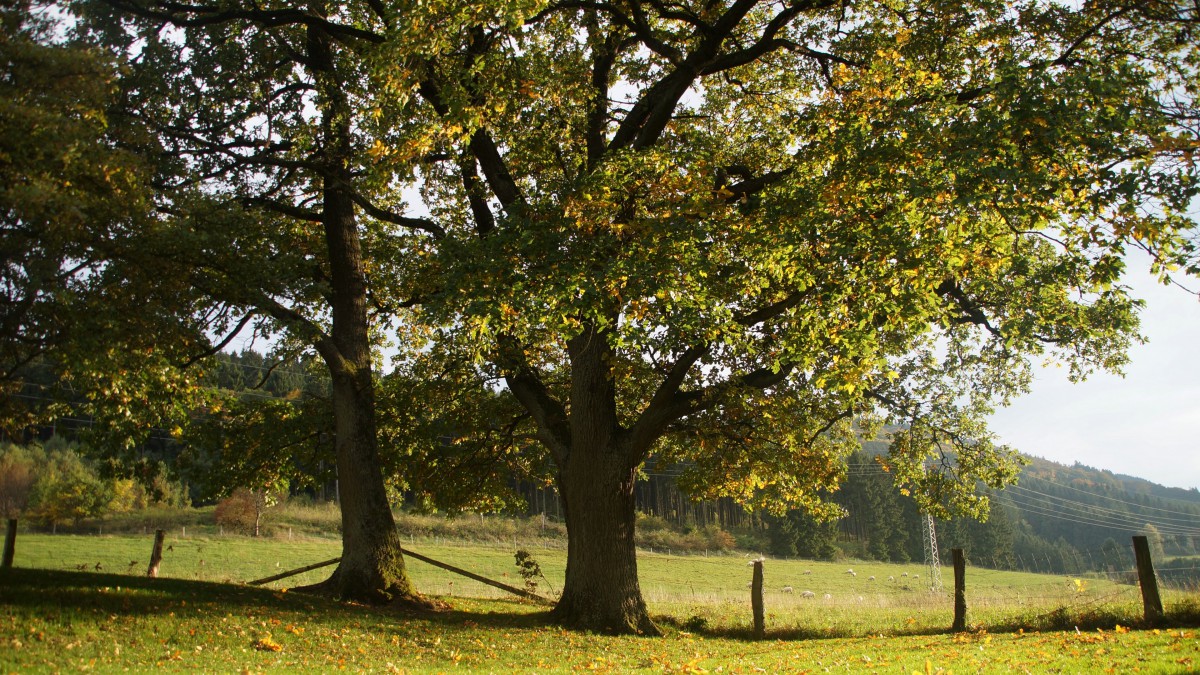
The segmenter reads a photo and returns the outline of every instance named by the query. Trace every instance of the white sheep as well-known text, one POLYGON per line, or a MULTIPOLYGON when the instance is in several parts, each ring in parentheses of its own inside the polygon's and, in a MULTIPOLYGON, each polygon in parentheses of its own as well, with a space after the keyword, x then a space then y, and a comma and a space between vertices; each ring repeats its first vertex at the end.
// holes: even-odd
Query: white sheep
POLYGON ((853 577, 855 577, 857 576, 856 572, 852 571, 847 572, 853 577))
POLYGON ((833 596, 831 594, 827 593, 825 594, 824 595, 824 599, 827 600, 831 600, 833 596))
POLYGON ((786 586, 781 589, 783 593, 793 593, 794 591, 793 587, 789 586, 786 586))
POLYGON ((813 591, 806 590, 801 593, 801 597, 804 598, 809 598, 807 599, 815 598, 815 593, 811 592, 813 591))
POLYGON ((746 587, 748 588, 752 588, 753 584, 752 580, 751 582, 747 582, 746 587))
POLYGON ((861 603, 862 602, 864 602, 864 600, 863 596, 859 595, 861 596, 857 596, 857 601, 861 603))
POLYGON ((904 572, 901 576, 907 578, 909 576, 908 572, 904 572))
POLYGON ((889 576, 888 580, 890 581, 888 582, 893 582, 895 581, 895 577, 893 576, 889 576))
POLYGON ((873 575, 868 577, 868 581, 875 581, 876 579, 877 578, 873 575))
POLYGON ((855 575, 855 573, 853 569, 851 568, 847 570, 846 573, 851 575, 855 575))
POLYGON ((918 574, 913 574, 912 577, 914 580, 918 580, 920 577, 920 575, 918 574))
POLYGON ((809 570, 804 570, 803 573, 805 575, 811 575, 813 571, 809 570))

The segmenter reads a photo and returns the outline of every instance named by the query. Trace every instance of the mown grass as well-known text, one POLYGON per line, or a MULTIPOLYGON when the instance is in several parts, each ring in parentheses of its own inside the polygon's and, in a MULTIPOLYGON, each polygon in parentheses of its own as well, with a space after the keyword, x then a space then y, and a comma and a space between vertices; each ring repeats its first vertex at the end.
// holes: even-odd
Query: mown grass
MULTIPOLYGON (((923 566, 866 562, 838 563, 769 559, 765 564, 767 623, 773 629, 792 636, 844 636, 926 634, 942 631, 952 620, 952 604, 948 593, 930 593, 923 566)), ((1103 579, 1066 577, 970 568, 967 577, 971 623, 981 627, 1051 627, 1135 623, 1142 613, 1137 588, 1103 579)), ((715 634, 740 635, 750 630, 748 555, 677 556, 642 551, 639 556, 640 583, 652 612, 670 623, 715 634)), ((169 534, 159 575, 172 578, 241 584, 339 556, 340 541, 321 538, 254 538, 238 536, 183 536, 169 534)), ((22 534, 18 539, 16 566, 25 568, 144 575, 152 546, 152 535, 64 535, 22 534)), ((523 583, 513 559, 517 544, 446 543, 415 538, 404 545, 427 556, 518 587, 523 583)), ((421 593, 446 598, 500 599, 508 597, 503 591, 410 558, 407 565, 414 582, 421 593)), ((561 589, 565 572, 565 551, 557 547, 525 547, 539 563, 546 578, 538 580, 538 592, 552 597, 561 589)), ((330 569, 319 569, 269 584, 277 589, 298 587, 325 579, 330 569)), ((1165 602, 1176 605, 1196 595, 1165 589, 1165 602)))
POLYGON ((1200 660, 1200 643, 1191 629, 1131 630, 1114 624, 1101 630, 1031 632, 995 635, 979 631, 956 635, 869 636, 800 641, 777 631, 760 641, 667 628, 664 638, 614 637, 569 632, 547 624, 541 608, 514 600, 452 597, 453 610, 421 614, 343 604, 281 591, 182 579, 155 579, 107 573, 17 569, 0 574, 0 669, 6 672, 197 670, 208 672, 349 671, 398 672, 631 672, 859 672, 877 668, 887 672, 1063 672, 1189 672, 1200 660))

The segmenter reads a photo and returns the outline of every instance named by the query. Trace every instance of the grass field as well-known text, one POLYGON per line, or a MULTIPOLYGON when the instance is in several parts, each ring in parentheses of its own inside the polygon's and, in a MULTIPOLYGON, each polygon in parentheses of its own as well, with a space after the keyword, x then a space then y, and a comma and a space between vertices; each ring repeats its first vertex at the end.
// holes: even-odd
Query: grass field
MULTIPOLYGON (((20 672, 172 668, 221 672, 348 669, 390 672, 569 672, 573 670, 687 672, 850 672, 879 668, 886 672, 1193 672, 1200 664, 1200 643, 1192 629, 1128 630, 1142 614, 1137 589, 1103 580, 969 569, 967 578, 973 631, 958 635, 941 634, 951 621, 950 597, 928 591, 919 565, 766 561, 768 641, 749 641, 749 568, 745 558, 641 554, 639 567, 647 602, 668 635, 663 638, 617 638, 567 632, 545 625, 542 607, 505 597, 500 591, 411 559, 409 569, 420 592, 446 599, 452 610, 420 615, 332 603, 283 590, 323 578, 326 569, 272 584, 272 590, 229 585, 338 556, 339 542, 319 539, 253 539, 242 537, 169 537, 159 580, 144 579, 152 536, 61 536, 27 534, 18 538, 16 569, 0 576, 0 672, 20 672)), ((458 546, 415 541, 414 551, 513 585, 521 585, 511 547, 458 546)), ((551 595, 561 587, 565 560, 560 549, 532 549, 547 577, 538 590, 551 595)), ((1195 618, 1196 596, 1167 590, 1164 599, 1169 614, 1195 618)))

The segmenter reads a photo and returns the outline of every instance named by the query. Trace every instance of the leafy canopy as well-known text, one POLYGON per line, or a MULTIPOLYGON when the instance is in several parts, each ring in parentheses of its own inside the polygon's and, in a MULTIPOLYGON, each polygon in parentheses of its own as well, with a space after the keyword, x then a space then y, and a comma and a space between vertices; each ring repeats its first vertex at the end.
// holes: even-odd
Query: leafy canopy
POLYGON ((1137 333, 1136 303, 1119 283, 1126 247, 1148 249, 1161 273, 1189 261, 1195 224, 1186 213, 1196 193, 1196 14, 1168 3, 824 2, 550 2, 517 27, 481 18, 427 56, 388 67, 423 97, 425 118, 444 132, 426 145, 387 147, 387 153, 426 157, 420 168, 425 205, 447 233, 424 269, 432 290, 427 310, 506 382, 528 414, 525 433, 537 436, 560 464, 569 458, 586 406, 607 407, 635 465, 651 455, 692 465, 691 489, 776 506, 795 502, 826 513, 818 490, 838 482, 844 453, 883 422, 899 425, 886 466, 930 508, 985 509, 975 482, 999 485, 1014 477, 1014 457, 992 443, 983 416, 1027 388, 1032 359, 1058 360, 1080 379, 1096 368, 1119 370, 1137 333), (590 352, 600 352, 601 379, 582 367, 590 352))

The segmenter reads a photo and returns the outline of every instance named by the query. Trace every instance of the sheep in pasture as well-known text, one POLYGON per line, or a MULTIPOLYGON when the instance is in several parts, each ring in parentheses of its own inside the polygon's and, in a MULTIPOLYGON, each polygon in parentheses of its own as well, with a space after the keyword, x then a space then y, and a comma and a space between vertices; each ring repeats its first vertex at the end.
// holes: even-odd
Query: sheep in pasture
POLYGON ((895 581, 895 577, 893 576, 889 576, 889 582, 893 582, 895 581))
POLYGON ((786 586, 781 589, 783 593, 793 593, 794 591, 793 587, 789 586, 786 586))
POLYGON ((806 590, 801 593, 801 597, 803 598, 812 599, 810 598, 815 598, 815 594, 811 591, 806 590))
POLYGON ((877 578, 873 575, 868 577, 868 581, 875 581, 876 579, 877 578))
POLYGON ((914 580, 918 580, 920 577, 920 575, 918 574, 913 574, 912 577, 914 580))
POLYGON ((856 572, 852 571, 847 572, 853 577, 855 577, 857 576, 856 572))
POLYGON ((805 575, 811 575, 813 571, 809 570, 804 570, 803 573, 805 575))
POLYGON ((906 578, 909 576, 908 572, 904 572, 901 576, 906 578))
POLYGON ((753 584, 752 580, 751 582, 747 582, 746 587, 748 588, 752 588, 753 584))
POLYGON ((831 600, 833 596, 831 594, 827 593, 825 594, 824 595, 824 599, 827 600, 831 600))
POLYGON ((862 602, 864 602, 864 600, 863 596, 859 595, 861 596, 857 596, 857 601, 861 603, 862 602))
POLYGON ((849 569, 847 569, 846 573, 851 575, 855 575, 855 573, 853 569, 851 568, 849 569))

